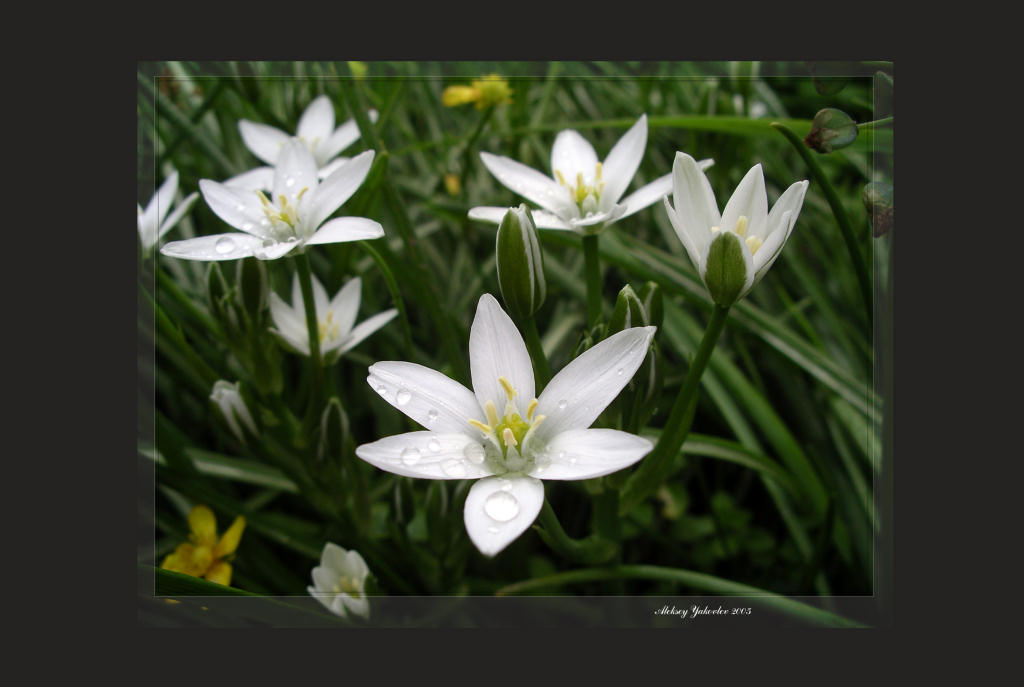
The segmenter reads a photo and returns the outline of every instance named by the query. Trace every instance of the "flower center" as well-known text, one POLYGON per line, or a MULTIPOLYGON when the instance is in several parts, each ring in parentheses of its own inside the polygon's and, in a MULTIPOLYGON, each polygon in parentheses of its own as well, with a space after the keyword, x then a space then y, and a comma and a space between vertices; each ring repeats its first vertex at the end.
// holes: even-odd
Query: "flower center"
POLYGON ((587 184, 581 171, 577 173, 575 185, 567 183, 560 170, 555 169, 555 174, 559 183, 568 189, 573 200, 583 215, 589 215, 597 211, 600 199, 605 183, 602 179, 602 163, 597 161, 594 181, 594 185, 587 184))
POLYGON ((485 456, 490 466, 496 474, 525 471, 531 467, 533 462, 533 452, 527 449, 526 445, 533 432, 546 417, 542 415, 534 415, 538 402, 536 398, 532 399, 528 406, 525 420, 520 414, 514 399, 517 393, 508 380, 502 376, 497 379, 505 391, 507 398, 504 414, 499 418, 494 401, 488 400, 484 407, 487 420, 487 424, 471 419, 467 422, 483 433, 490 445, 485 447, 485 456))
MULTIPOLYGON (((746 236, 749 221, 746 216, 741 215, 737 220, 733 232, 741 238, 744 238, 746 244, 750 250, 752 255, 756 253, 763 243, 763 239, 755 235, 746 236)), ((721 228, 714 225, 711 229, 712 234, 719 232, 721 228)))
POLYGON ((260 198, 266 218, 271 222, 274 233, 281 238, 291 238, 296 236, 296 226, 298 222, 298 203, 304 194, 308 191, 308 187, 303 187, 296 196, 296 205, 293 205, 285 194, 278 194, 278 204, 272 203, 260 190, 256 191, 260 198))
POLYGON ((354 577, 344 576, 340 576, 334 586, 333 591, 336 593, 345 593, 354 596, 358 596, 362 594, 357 581, 354 577))
POLYGON ((333 311, 329 311, 325 319, 318 322, 318 329, 320 342, 336 340, 339 336, 339 324, 333 321, 333 311))

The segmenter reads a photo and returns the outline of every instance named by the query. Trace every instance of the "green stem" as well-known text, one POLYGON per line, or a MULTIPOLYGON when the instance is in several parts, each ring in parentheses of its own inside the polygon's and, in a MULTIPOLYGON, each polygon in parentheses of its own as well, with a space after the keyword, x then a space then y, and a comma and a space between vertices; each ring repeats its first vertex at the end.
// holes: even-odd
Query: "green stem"
POLYGON ((782 123, 772 121, 771 126, 782 133, 787 140, 792 144, 805 163, 812 177, 822 190, 838 224, 857 277, 866 309, 869 323, 873 320, 873 303, 871 285, 865 261, 857 245, 851 223, 835 190, 810 150, 794 132, 782 123))
POLYGON ((359 241, 359 245, 373 260, 382 274, 399 314, 408 359, 411 359, 414 350, 412 336, 404 301, 399 290, 397 282, 385 258, 367 241, 359 241))
POLYGON ((567 535, 562 527, 548 501, 544 500, 539 519, 543 529, 537 530, 546 544, 557 552, 569 559, 587 564, 598 564, 608 560, 615 554, 617 547, 614 543, 596 534, 582 540, 573 539, 567 535))
POLYGON ((524 329, 525 337, 525 342, 533 364, 536 388, 544 388, 551 379, 550 367, 545 354, 534 317, 532 315, 526 318, 524 329))
POLYGON ((596 233, 592 235, 584 235, 582 239, 585 264, 585 276, 587 288, 587 302, 588 326, 593 327, 601 320, 601 280, 599 250, 599 237, 596 233))
POLYGON ((463 187, 474 158, 471 154, 474 145, 481 134, 493 114, 495 107, 490 105, 481 115, 472 133, 469 138, 463 151, 460 177, 463 187))
POLYGON ((308 256, 304 251, 294 257, 297 270, 304 305, 309 344, 312 375, 310 384, 311 390, 311 398, 306 420, 315 419, 322 405, 322 390, 323 366, 321 357, 319 333, 319 324, 315 308, 310 266, 308 256))
POLYGON ((894 116, 889 116, 880 119, 856 124, 858 130, 869 129, 891 125, 894 123, 894 116))
POLYGON ((847 627, 865 627, 860 623, 769 591, 709 575, 688 570, 649 565, 621 565, 598 568, 580 569, 528 580, 503 587, 496 592, 497 597, 577 583, 583 583, 615 579, 646 579, 678 583, 697 590, 720 594, 756 597, 753 602, 774 608, 790 615, 821 625, 847 627))
POLYGON ((198 308, 193 301, 183 293, 176 283, 164 270, 156 269, 159 285, 161 289, 167 291, 178 304, 194 319, 201 324, 210 332, 219 335, 221 329, 216 322, 206 313, 198 308))
POLYGON ((696 406, 696 394, 700 379, 706 367, 723 328, 730 308, 715 305, 703 338, 667 420, 663 431, 653 451, 642 461, 641 466, 629 481, 624 490, 619 511, 621 515, 628 512, 651 494, 667 476, 689 432, 696 406))

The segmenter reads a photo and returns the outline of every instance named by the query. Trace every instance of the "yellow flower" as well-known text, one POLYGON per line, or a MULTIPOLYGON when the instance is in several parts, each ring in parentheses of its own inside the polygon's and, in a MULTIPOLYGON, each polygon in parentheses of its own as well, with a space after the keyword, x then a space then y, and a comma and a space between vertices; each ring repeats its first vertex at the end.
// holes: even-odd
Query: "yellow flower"
POLYGON ((232 566, 225 560, 231 558, 238 546, 245 524, 245 518, 239 515, 225 533, 218 539, 216 529, 216 519, 214 514, 206 505, 195 505, 187 516, 191 532, 189 537, 190 541, 181 544, 163 560, 161 568, 205 579, 224 585, 230 585, 232 566))
POLYGON ((461 85, 450 86, 445 89, 442 95, 443 104, 448 107, 458 106, 466 103, 475 102, 478 110, 497 105, 511 103, 512 90, 509 88, 507 80, 496 74, 490 74, 473 81, 469 86, 461 85))

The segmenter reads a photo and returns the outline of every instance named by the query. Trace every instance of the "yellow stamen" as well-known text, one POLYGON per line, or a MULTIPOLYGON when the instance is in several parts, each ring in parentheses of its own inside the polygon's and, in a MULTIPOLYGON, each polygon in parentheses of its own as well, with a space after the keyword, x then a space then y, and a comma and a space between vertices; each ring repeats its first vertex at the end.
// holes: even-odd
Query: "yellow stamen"
POLYGON ((502 434, 502 438, 506 447, 515 447, 518 443, 513 432, 511 428, 506 427, 502 434))
POLYGON ((304 194, 309 190, 309 187, 303 187, 299 192, 296 197, 297 201, 301 199, 304 194))
POLYGON ((756 253, 758 249, 762 246, 763 240, 756 236, 751 236, 746 238, 746 243, 751 252, 752 255, 756 253))
POLYGON ((560 184, 564 186, 568 186, 563 176, 560 171, 556 169, 555 174, 560 184))
POLYGON ((513 399, 516 394, 515 390, 509 381, 505 377, 501 376, 498 379, 499 383, 504 389, 509 400, 513 399))
POLYGON ((487 419, 490 426, 493 427, 499 424, 499 418, 494 401, 488 400, 485 404, 484 408, 487 419))
POLYGON ((269 201, 261 190, 256 190, 257 193, 260 199, 262 204, 267 207, 270 207, 271 205, 270 201, 269 201))
POLYGON ((536 398, 529 403, 526 414, 527 419, 529 420, 536 409, 539 403, 536 398))
POLYGON ((738 219, 735 226, 735 233, 741 237, 744 237, 746 234, 749 222, 747 217, 741 215, 738 219))
POLYGON ((602 173, 603 167, 600 161, 596 165, 596 176, 595 178, 597 182, 601 182, 602 177, 602 173))
POLYGON ((468 423, 478 429, 486 435, 489 435, 491 431, 491 427, 480 422, 474 419, 469 419, 468 423))

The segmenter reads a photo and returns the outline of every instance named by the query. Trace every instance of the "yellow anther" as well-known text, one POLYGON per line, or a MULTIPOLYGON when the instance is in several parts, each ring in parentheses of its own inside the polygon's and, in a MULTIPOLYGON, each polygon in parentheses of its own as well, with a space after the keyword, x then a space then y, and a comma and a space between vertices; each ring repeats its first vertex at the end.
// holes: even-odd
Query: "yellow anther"
POLYGON ((720 227, 716 226, 712 226, 711 229, 712 234, 717 233, 719 230, 720 232, 720 227))
POLYGON ((283 210, 284 209, 288 207, 288 200, 286 195, 284 194, 279 194, 279 202, 283 210))
POLYGON ((304 194, 309 190, 309 187, 303 187, 299 192, 296 197, 297 201, 301 199, 304 194))
POLYGON ((270 201, 269 201, 261 190, 256 191, 260 199, 262 204, 266 207, 270 207, 271 205, 270 201))
POLYGON ((555 174, 560 184, 564 186, 568 186, 562 174, 559 170, 555 169, 555 174))
POLYGON ((486 435, 489 435, 491 432, 491 427, 482 423, 477 420, 473 419, 469 419, 468 422, 469 424, 478 429, 486 435))
POLYGON ((506 427, 502 434, 502 438, 504 443, 506 447, 515 447, 518 443, 513 432, 511 428, 506 427))
POLYGON ((741 237, 744 237, 746 234, 749 222, 748 217, 741 215, 738 219, 735 226, 735 233, 741 237))
POLYGON ((526 416, 529 421, 533 413, 536 409, 539 403, 535 397, 529 404, 526 412, 526 416))
POLYGON ((752 255, 756 253, 758 249, 762 246, 763 240, 756 236, 750 236, 745 239, 746 244, 750 250, 752 255))
POLYGON ((509 400, 512 400, 516 394, 515 390, 507 378, 501 376, 497 379, 505 391, 507 396, 509 400))
POLYGON ((603 167, 600 161, 596 163, 596 172, 595 181, 600 182, 602 178, 602 173, 603 167))
POLYGON ((488 400, 485 404, 484 408, 487 420, 490 426, 493 427, 499 424, 499 418, 494 401, 488 400))
POLYGON ((584 181, 583 177, 582 172, 578 172, 576 180, 577 188, 583 188, 584 186, 584 181))

